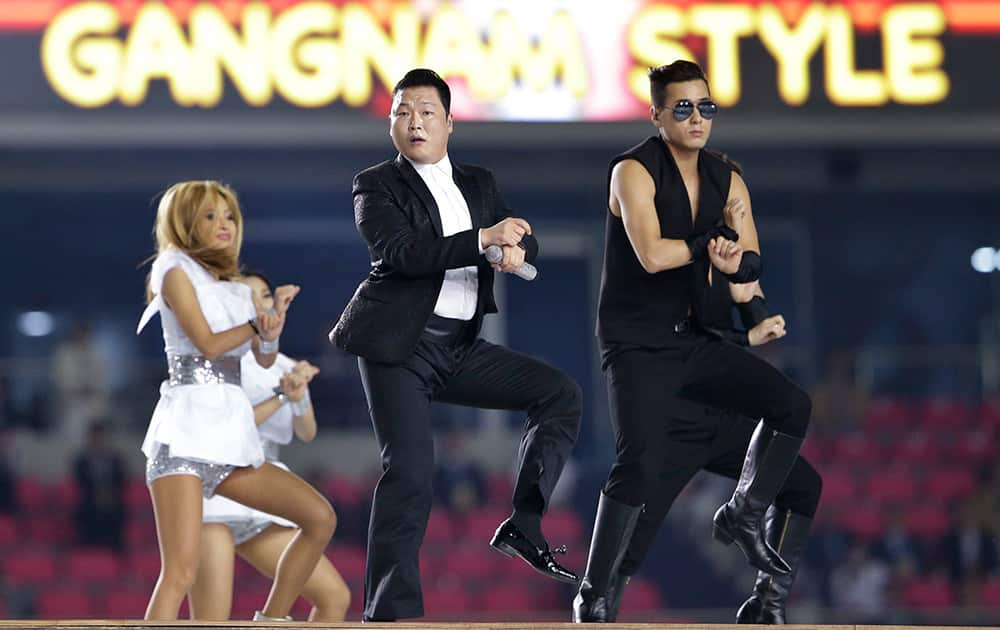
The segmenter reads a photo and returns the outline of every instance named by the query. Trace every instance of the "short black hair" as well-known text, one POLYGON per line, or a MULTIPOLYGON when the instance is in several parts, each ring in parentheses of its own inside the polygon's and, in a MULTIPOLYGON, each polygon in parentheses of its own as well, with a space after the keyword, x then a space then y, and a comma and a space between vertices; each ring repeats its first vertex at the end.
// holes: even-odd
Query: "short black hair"
POLYGON ((255 278, 263 282, 267 287, 269 291, 273 294, 274 292, 274 286, 270 280, 261 272, 253 270, 247 270, 242 273, 243 278, 255 278))
POLYGON ((708 81, 704 72, 698 64, 687 60, 677 60, 670 64, 650 68, 648 75, 650 86, 651 104, 658 109, 666 106, 666 87, 671 83, 675 83, 696 80, 708 81))
POLYGON ((409 88, 426 86, 433 87, 437 90, 445 111, 446 115, 450 114, 451 93, 448 85, 434 70, 423 68, 418 68, 409 71, 404 76, 394 87, 392 93, 393 99, 401 91, 409 88))

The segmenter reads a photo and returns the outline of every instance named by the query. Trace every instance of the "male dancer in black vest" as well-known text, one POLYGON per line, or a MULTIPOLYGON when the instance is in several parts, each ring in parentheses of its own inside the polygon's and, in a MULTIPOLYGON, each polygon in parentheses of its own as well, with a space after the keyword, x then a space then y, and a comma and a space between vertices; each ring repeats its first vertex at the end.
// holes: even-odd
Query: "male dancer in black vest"
MULTIPOLYGON (((700 469, 735 479, 739 477, 747 448, 757 423, 734 412, 710 407, 678 397, 672 400, 669 416, 651 432, 651 443, 646 447, 658 467, 653 488, 647 494, 647 499, 618 570, 612 575, 607 594, 607 622, 616 621, 624 589, 645 558, 659 528, 677 496, 700 469)), ((791 573, 777 576, 758 570, 752 593, 736 612, 737 623, 784 624, 786 617, 786 605, 806 544, 822 491, 822 479, 813 466, 801 455, 796 460, 773 503, 766 512, 764 523, 766 540, 790 566, 791 573)), ((734 284, 715 276, 699 325, 740 346, 758 346, 785 336, 785 322, 781 315, 771 316, 758 283, 734 284), (735 303, 745 330, 735 330, 731 314, 735 303)), ((727 204, 727 225, 739 225, 729 221, 732 209, 738 215, 740 203, 727 204)))
POLYGON ((371 268, 330 335, 339 348, 356 355, 384 468, 375 491, 369 528, 364 620, 387 621, 424 615, 418 557, 432 502, 433 443, 430 427, 430 405, 432 400, 477 407, 526 411, 528 416, 520 446, 512 516, 500 525, 490 545, 508 556, 518 555, 538 571, 561 582, 577 583, 577 576, 557 563, 541 531, 541 516, 578 435, 582 402, 580 387, 561 372, 543 362, 478 338, 483 315, 498 311, 493 296, 494 271, 514 272, 537 255, 538 245, 526 220, 511 217, 490 171, 451 161, 446 150, 452 127, 449 86, 434 71, 419 69, 408 72, 394 88, 389 133, 399 156, 358 173, 353 182, 355 222, 370 251, 371 268), (492 267, 482 255, 488 246, 502 247, 503 260, 492 267))
POLYGON ((754 568, 772 575, 788 575, 792 570, 765 539, 763 519, 795 461, 809 422, 811 406, 808 396, 773 367, 749 352, 696 325, 713 268, 735 283, 744 284, 759 279, 760 257, 746 186, 726 161, 704 150, 716 112, 703 71, 695 63, 680 61, 651 70, 651 119, 659 133, 613 160, 609 169, 609 211, 606 221, 606 241, 597 330, 608 382, 611 419, 616 431, 616 459, 599 501, 585 577, 573 605, 573 621, 606 621, 608 617, 608 588, 618 569, 644 504, 649 500, 658 470, 657 454, 649 451, 653 432, 669 417, 672 401, 677 396, 761 420, 749 441, 737 487, 731 499, 718 510, 713 521, 713 537, 727 544, 736 542, 754 568), (747 212, 737 233, 723 223, 723 207, 739 198, 747 212))

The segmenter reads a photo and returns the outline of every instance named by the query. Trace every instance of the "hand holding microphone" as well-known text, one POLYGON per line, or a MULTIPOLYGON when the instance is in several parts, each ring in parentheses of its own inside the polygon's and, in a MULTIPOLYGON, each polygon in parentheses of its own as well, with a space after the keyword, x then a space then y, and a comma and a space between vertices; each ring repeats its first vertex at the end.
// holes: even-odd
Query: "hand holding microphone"
POLYGON ((531 263, 523 262, 524 250, 517 246, 502 248, 496 245, 491 245, 486 248, 484 253, 486 260, 495 266, 500 265, 509 266, 511 262, 509 258, 519 252, 520 264, 513 269, 512 273, 525 280, 529 281, 534 280, 537 275, 537 270, 531 263), (509 259, 505 264, 505 258, 509 259))
POLYGON ((524 262, 524 250, 518 246, 524 235, 531 234, 531 226, 526 220, 514 217, 508 217, 491 227, 480 230, 480 239, 483 246, 486 259, 499 270, 511 272, 525 280, 533 280, 537 274, 537 269, 529 263, 524 262))

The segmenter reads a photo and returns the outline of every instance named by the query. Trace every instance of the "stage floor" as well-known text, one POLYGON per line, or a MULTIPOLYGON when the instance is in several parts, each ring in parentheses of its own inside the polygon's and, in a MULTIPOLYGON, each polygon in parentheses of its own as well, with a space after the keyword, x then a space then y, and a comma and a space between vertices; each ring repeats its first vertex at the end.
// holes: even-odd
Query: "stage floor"
MULTIPOLYGON (((525 622, 513 623, 490 622, 481 623, 403 622, 362 624, 357 622, 333 624, 300 622, 280 623, 258 623, 235 621, 210 623, 195 621, 152 622, 137 620, 1 620, 0 630, 56 628, 87 630, 116 630, 124 628, 139 630, 150 627, 159 630, 174 628, 189 630, 196 628, 246 628, 252 630, 298 627, 313 628, 329 628, 339 630, 371 630, 376 627, 385 630, 574 630, 580 628, 579 624, 546 622, 536 623, 525 622)), ((616 623, 599 626, 607 630, 742 630, 752 628, 769 628, 770 626, 760 626, 725 624, 664 624, 616 623)), ((783 626, 789 630, 930 630, 938 628, 956 630, 982 630, 990 626, 930 626, 846 625, 795 624, 783 626)))

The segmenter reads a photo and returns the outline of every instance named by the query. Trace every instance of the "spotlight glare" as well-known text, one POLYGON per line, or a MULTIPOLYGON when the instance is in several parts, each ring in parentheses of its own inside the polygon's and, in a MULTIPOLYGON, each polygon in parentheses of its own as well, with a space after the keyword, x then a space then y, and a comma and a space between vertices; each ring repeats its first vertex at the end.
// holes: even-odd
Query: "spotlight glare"
POLYGON ((973 269, 980 273, 989 273, 1000 267, 1000 252, 995 251, 992 247, 982 247, 975 250, 971 257, 971 264, 973 269))
POLYGON ((54 328, 54 318, 50 313, 43 311, 29 311, 20 314, 17 318, 17 329, 24 335, 30 337, 43 337, 52 333, 54 328))

